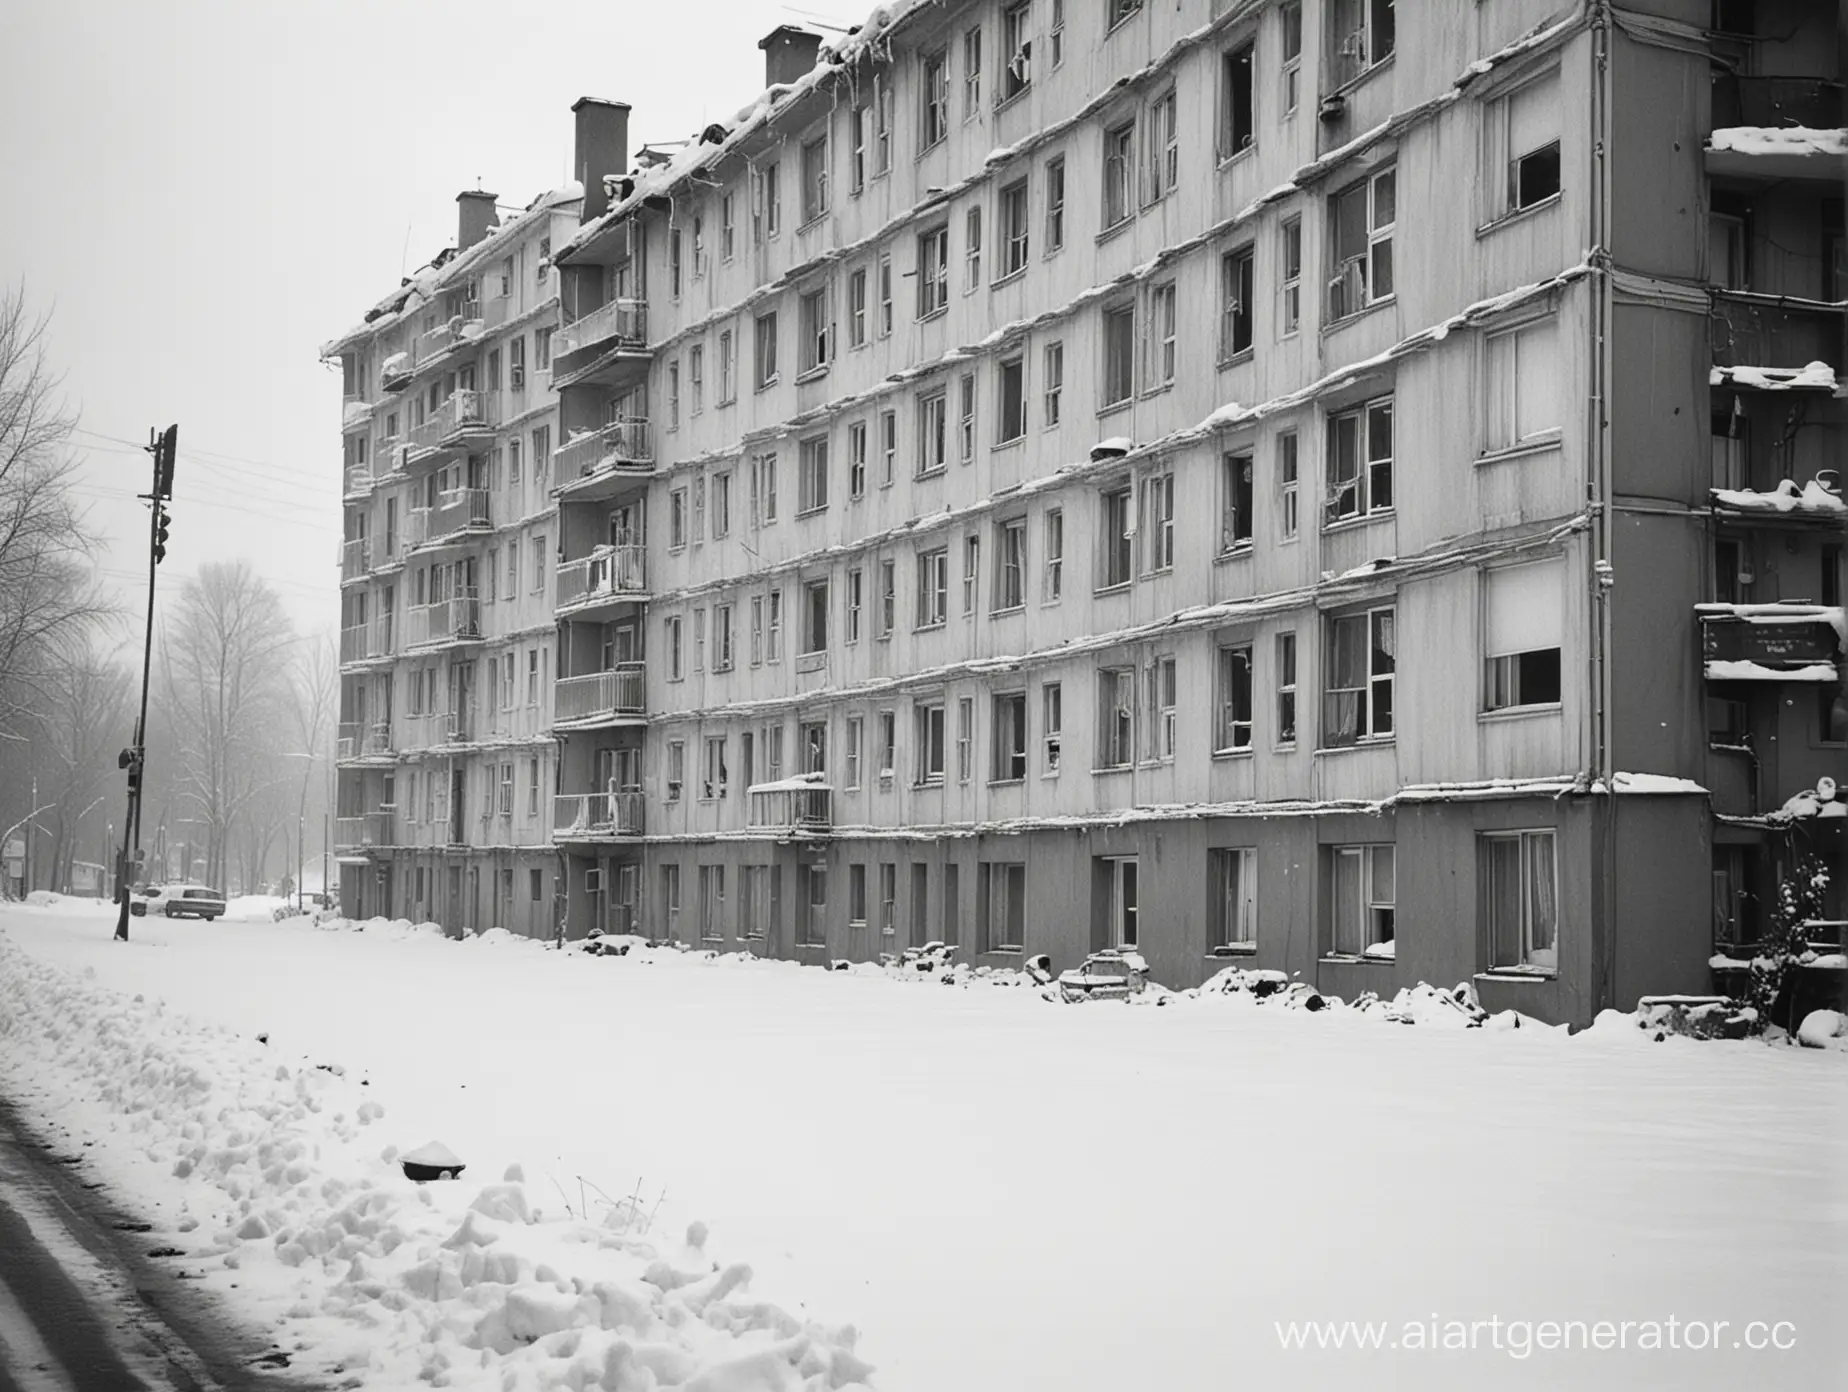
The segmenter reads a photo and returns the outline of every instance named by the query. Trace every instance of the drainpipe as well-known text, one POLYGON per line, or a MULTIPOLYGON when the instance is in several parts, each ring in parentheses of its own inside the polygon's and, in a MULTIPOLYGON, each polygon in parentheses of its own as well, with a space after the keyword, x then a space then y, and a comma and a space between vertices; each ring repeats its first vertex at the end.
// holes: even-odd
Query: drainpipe
POLYGON ((1590 31, 1594 65, 1590 107, 1591 154, 1595 170, 1590 189, 1591 306, 1591 390, 1588 403, 1588 502, 1592 511, 1591 552, 1592 639, 1588 674, 1593 717, 1591 775, 1607 788, 1603 820, 1594 846, 1593 869, 1602 891, 1603 916, 1598 935, 1593 990, 1594 1011, 1613 1005, 1617 957, 1616 930, 1616 798, 1610 655, 1613 647, 1610 593, 1614 578, 1611 566, 1613 520, 1609 431, 1609 395, 1612 353, 1610 334, 1613 300, 1609 238, 1612 177, 1610 156, 1612 84, 1610 11, 1607 0, 1593 0, 1590 31))

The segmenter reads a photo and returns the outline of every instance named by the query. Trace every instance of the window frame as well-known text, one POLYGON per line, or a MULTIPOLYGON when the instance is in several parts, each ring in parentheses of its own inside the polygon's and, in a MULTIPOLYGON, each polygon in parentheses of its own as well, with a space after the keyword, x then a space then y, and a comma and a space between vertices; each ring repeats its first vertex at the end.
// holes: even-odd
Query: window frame
POLYGON ((1324 675, 1320 749, 1336 749, 1388 742, 1396 738, 1396 605, 1386 603, 1327 616, 1325 622, 1324 675), (1342 625, 1361 623, 1363 671, 1345 675, 1338 671, 1342 625), (1355 728, 1351 736, 1338 735, 1337 696, 1354 696, 1355 728), (1339 680, 1349 680, 1358 675, 1359 685, 1334 685, 1339 680), (1384 651, 1379 642, 1383 622, 1387 641, 1384 651))
POLYGON ((1396 446, 1396 422, 1394 418, 1394 394, 1390 392, 1328 413, 1325 432, 1327 461, 1323 530, 1387 514, 1395 510, 1394 466, 1396 446), (1341 478, 1341 431, 1350 421, 1353 425, 1354 460, 1352 477, 1341 478), (1376 455, 1376 427, 1383 419, 1388 445, 1383 455, 1376 455), (1354 507, 1345 507, 1344 500, 1352 495, 1354 507), (1385 502, 1378 501, 1383 478, 1385 502))
POLYGON ((1560 908, 1557 833, 1556 827, 1507 829, 1477 834, 1481 934, 1489 971, 1553 976, 1559 968, 1560 908), (1497 892, 1495 850, 1508 846, 1515 847, 1519 922, 1509 925, 1498 922, 1498 908, 1504 907, 1497 892), (1545 873, 1550 883, 1540 895, 1535 852, 1545 845, 1545 873), (1542 914, 1550 914, 1546 945, 1541 945, 1537 929, 1542 914))
POLYGON ((1248 638, 1216 644, 1214 663, 1214 755, 1250 754, 1255 748, 1255 696, 1254 643, 1248 638))

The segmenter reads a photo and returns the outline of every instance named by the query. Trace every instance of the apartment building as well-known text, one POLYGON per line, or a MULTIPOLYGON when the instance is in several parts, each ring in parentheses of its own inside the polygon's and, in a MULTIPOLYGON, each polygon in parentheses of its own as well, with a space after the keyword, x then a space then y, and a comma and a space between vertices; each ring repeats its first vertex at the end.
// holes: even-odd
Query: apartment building
POLYGON ((550 362, 559 304, 551 254, 579 225, 580 193, 576 186, 541 196, 522 210, 502 210, 491 192, 459 194, 457 242, 368 311, 361 324, 322 350, 342 368, 344 497, 336 827, 342 905, 351 913, 439 920, 459 932, 497 927, 548 936, 556 925, 556 857, 551 848, 552 791, 555 786, 553 560, 557 542, 551 472, 558 428, 550 362))
MULTIPOLYGON (((978 965, 1133 947, 1172 986, 1234 964, 1282 970, 1343 996, 1470 980, 1487 1005, 1575 1023, 1646 993, 1710 991, 1714 951, 1752 939, 1779 879, 1811 852, 1840 865, 1848 742, 1842 635, 1843 284, 1841 82, 1826 13, 1798 3, 1276 0, 973 0, 888 6, 836 45, 785 27, 765 38, 766 91, 729 120, 584 191, 582 227, 552 244, 561 307, 550 381, 557 394, 553 841, 565 924, 826 963, 941 942, 978 965)), ((605 103, 606 139, 627 160, 626 110, 605 103)))

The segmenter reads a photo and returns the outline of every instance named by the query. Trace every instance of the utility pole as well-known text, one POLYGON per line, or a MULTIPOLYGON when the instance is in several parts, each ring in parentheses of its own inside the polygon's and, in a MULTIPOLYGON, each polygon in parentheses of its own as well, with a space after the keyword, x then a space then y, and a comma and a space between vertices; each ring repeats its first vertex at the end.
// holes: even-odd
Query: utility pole
POLYGON ((165 504, 171 499, 178 425, 171 425, 157 436, 151 428, 148 450, 153 460, 153 482, 150 494, 144 496, 151 506, 149 581, 140 707, 133 746, 120 752, 119 767, 127 771, 128 797, 123 849, 118 866, 117 886, 118 914, 115 940, 129 940, 130 890, 143 855, 140 849, 140 817, 146 750, 146 723, 157 566, 164 559, 170 521, 165 504))

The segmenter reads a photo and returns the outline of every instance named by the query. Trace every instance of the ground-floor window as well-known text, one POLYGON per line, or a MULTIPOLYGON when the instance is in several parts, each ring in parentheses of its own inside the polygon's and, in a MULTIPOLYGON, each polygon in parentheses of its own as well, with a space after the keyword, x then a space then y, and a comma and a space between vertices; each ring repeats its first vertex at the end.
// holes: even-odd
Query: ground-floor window
POLYGON ((664 936, 677 939, 681 906, 680 865, 671 863, 661 865, 661 884, 662 908, 666 932, 664 936))
POLYGON ((1554 832, 1546 829, 1483 835, 1480 856, 1491 968, 1533 968, 1551 970, 1557 967, 1557 888, 1554 832))
MULTIPOLYGON (((543 870, 539 868, 530 868, 529 873, 529 898, 536 903, 542 898, 543 890, 543 870)), ((422 874, 420 868, 419 875, 419 897, 422 897, 422 874)))
POLYGON ((1713 845, 1711 856, 1711 872, 1714 944, 1717 948, 1756 942, 1759 932, 1758 902, 1753 846, 1713 845))
POLYGON ((711 940, 723 939, 724 930, 725 867, 720 864, 699 866, 700 926, 702 939, 711 940))
POLYGON ((1339 846, 1331 847, 1331 890, 1332 950, 1338 954, 1361 956, 1370 948, 1394 941, 1395 851, 1391 844, 1339 846))
POLYGON ((983 862, 979 867, 982 920, 981 925, 982 951, 1017 950, 1023 947, 1026 892, 1026 868, 1024 863, 983 862))
POLYGON ((776 918, 777 902, 780 892, 780 867, 764 866, 743 866, 741 872, 740 915, 739 936, 748 939, 763 939, 776 918))
POLYGON ((943 918, 941 936, 943 942, 952 946, 960 943, 960 921, 959 866, 953 862, 945 864, 943 874, 942 905, 943 918))
POLYGON ((849 866, 849 926, 864 927, 867 920, 867 868, 865 864, 856 863, 849 866))
POLYGON ((1139 947, 1139 886, 1138 863, 1136 857, 1111 857, 1100 860, 1106 885, 1108 912, 1107 943, 1118 948, 1133 949, 1139 947))
POLYGON ((1213 850, 1209 856, 1210 893, 1214 946, 1223 948, 1254 947, 1256 940, 1256 848, 1239 847, 1213 850))
POLYGON ((802 902, 804 910, 803 915, 804 942, 810 945, 826 945, 827 869, 822 864, 802 867, 801 874, 804 881, 802 902))

